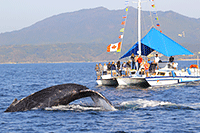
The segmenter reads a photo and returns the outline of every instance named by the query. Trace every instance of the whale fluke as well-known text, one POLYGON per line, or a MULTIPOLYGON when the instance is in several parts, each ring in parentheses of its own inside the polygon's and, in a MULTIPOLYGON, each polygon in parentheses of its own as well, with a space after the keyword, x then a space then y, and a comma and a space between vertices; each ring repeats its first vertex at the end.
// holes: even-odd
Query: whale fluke
POLYGON ((91 97, 93 101, 94 101, 96 105, 101 106, 105 109, 108 110, 115 110, 115 109, 109 101, 108 99, 107 99, 101 94, 82 85, 74 84, 61 84, 63 85, 58 85, 50 87, 34 93, 20 100, 14 99, 14 100, 10 106, 4 111, 6 112, 10 112, 25 111, 30 110, 33 108, 38 108, 38 109, 42 108, 55 106, 62 105, 66 105, 75 100, 86 97, 91 97))

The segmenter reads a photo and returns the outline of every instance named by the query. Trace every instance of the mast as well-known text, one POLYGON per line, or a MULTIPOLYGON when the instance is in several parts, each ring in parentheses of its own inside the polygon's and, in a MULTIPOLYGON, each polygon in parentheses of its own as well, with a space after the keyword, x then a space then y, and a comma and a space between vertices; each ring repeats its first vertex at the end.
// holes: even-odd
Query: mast
POLYGON ((141 53, 141 0, 138 0, 138 49, 137 53, 138 53, 140 57, 141 53))

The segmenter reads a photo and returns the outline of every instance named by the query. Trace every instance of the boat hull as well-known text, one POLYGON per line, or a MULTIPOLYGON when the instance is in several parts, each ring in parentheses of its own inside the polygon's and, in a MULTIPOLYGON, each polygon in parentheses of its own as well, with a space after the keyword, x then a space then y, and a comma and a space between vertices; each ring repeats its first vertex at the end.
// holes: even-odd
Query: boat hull
POLYGON ((162 86, 167 85, 178 84, 179 83, 179 79, 178 78, 174 78, 168 77, 170 78, 164 77, 166 78, 146 78, 146 80, 150 85, 151 86, 162 86))
POLYGON ((96 80, 96 81, 98 85, 109 86, 118 86, 118 82, 117 82, 116 78, 112 78, 108 79, 102 79, 96 80))
POLYGON ((118 77, 117 80, 118 84, 124 86, 122 85, 136 86, 144 87, 145 88, 150 86, 144 77, 118 77))
POLYGON ((195 76, 197 77, 193 76, 185 76, 183 77, 147 77, 146 80, 150 85, 151 86, 158 86, 173 85, 177 84, 186 83, 196 82, 200 81, 200 77, 198 76, 199 77, 195 76))

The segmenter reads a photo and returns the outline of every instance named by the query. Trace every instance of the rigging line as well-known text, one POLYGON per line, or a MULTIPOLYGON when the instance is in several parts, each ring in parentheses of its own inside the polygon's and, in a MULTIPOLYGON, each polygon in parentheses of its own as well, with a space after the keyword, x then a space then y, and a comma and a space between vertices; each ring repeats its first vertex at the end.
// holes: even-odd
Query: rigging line
MULTIPOLYGON (((152 27, 156 27, 154 25, 152 12, 153 11, 149 10, 149 16, 151 21, 151 25, 149 29, 146 29, 146 34, 145 37, 149 31, 150 31, 152 27)), ((150 46, 151 46, 150 39, 148 36, 148 41, 150 46)), ((152 4, 152 1, 151 2, 152 4)), ((147 56, 148 56, 148 55, 147 54, 147 56)))
MULTIPOLYGON (((144 29, 143 27, 144 30, 143 30, 147 35, 148 31, 146 25, 147 27, 145 18, 148 18, 146 17, 145 16, 144 12, 146 11, 143 11, 142 16, 142 17, 143 22, 142 20, 143 24, 144 29)), ((145 47, 143 47, 143 51, 145 55, 146 52, 145 47)), ((140 39, 142 40, 142 39, 144 36, 140 39)))
MULTIPOLYGON (((156 7, 157 6, 154 6, 155 10, 154 9, 156 17, 158 24, 160 24, 159 18, 158 20, 158 13, 156 7)), ((159 27, 160 32, 161 30, 162 32, 161 25, 159 27)), ((153 5, 156 5, 154 0, 153 2, 152 0, 153 5)), ((153 16, 152 15, 152 17, 153 17, 153 16)))
MULTIPOLYGON (((137 43, 138 39, 137 38, 137 32, 134 32, 134 30, 137 31, 137 28, 134 29, 134 25, 133 28, 133 35, 132 39, 131 46, 129 49, 133 47, 133 45, 137 43)), ((137 19, 135 19, 134 24, 135 25, 139 24, 138 23, 137 19)), ((130 51, 131 55, 133 53, 135 53, 135 51, 131 52, 133 51, 130 51)), ((134 4, 137 4, 138 2, 133 1, 134 4)), ((136 6, 136 10, 138 7, 139 6, 136 6)), ((137 13, 136 13, 137 15, 139 14, 137 13)), ((133 18, 133 20, 134 20, 134 19, 133 18)), ((136 25, 136 27, 137 27, 137 26, 136 25)), ((138 51, 138 50, 137 49, 137 51, 138 51)))
POLYGON ((120 42, 121 42, 121 49, 118 59, 122 56, 122 49, 124 37, 126 27, 126 23, 128 16, 129 6, 129 2, 125 9, 125 11, 127 7, 128 8, 128 12, 127 10, 126 13, 125 17, 126 15, 124 27, 124 32, 122 34, 123 37, 122 38, 120 42))
POLYGON ((154 26, 153 20, 152 13, 153 12, 149 11, 150 13, 150 17, 152 26, 154 26))
MULTIPOLYGON (((168 54, 169 56, 168 51, 166 47, 166 43, 163 37, 162 37, 164 48, 165 46, 165 50, 167 54, 167 56, 168 54)), ((155 7, 156 16, 158 23, 159 24, 160 24, 159 18, 158 17, 158 13, 156 7, 156 5, 155 7)), ((159 25, 159 28, 160 31, 163 35, 161 25, 159 25)), ((154 5, 155 5, 155 1, 154 0, 154 5)))
MULTIPOLYGON (((158 18, 158 13, 156 8, 156 6, 155 6, 156 4, 155 4, 155 1, 151 1, 151 3, 153 3, 154 6, 153 8, 155 8, 154 12, 155 12, 155 16, 157 17, 155 19, 154 21, 155 21, 156 24, 155 27, 158 27, 159 31, 162 33, 162 29, 160 24, 159 18, 158 18), (159 24, 159 26, 156 25, 159 24), (156 21, 158 22, 156 23, 156 21), (156 21, 155 21, 156 20, 156 21)), ((163 44, 164 44, 165 50, 168 56, 168 52, 166 47, 166 44, 164 38, 162 36, 163 44)), ((154 24, 152 19, 152 23, 154 27, 154 24)), ((153 19, 153 15, 151 15, 152 18, 153 19)), ((151 14, 151 11, 150 11, 150 14, 151 14)), ((152 12, 153 12, 153 11, 152 12)))

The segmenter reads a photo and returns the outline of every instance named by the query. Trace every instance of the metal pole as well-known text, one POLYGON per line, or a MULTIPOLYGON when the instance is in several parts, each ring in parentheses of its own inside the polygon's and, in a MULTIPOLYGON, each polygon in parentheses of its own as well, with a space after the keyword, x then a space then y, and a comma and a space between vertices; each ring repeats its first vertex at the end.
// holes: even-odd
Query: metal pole
POLYGON ((141 54, 141 0, 138 0, 138 51, 139 49, 138 53, 140 57, 141 54))
POLYGON ((198 51, 197 56, 197 66, 198 64, 197 72, 197 76, 199 76, 199 54, 198 56, 199 52, 198 51))

